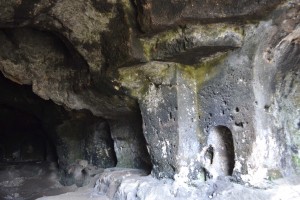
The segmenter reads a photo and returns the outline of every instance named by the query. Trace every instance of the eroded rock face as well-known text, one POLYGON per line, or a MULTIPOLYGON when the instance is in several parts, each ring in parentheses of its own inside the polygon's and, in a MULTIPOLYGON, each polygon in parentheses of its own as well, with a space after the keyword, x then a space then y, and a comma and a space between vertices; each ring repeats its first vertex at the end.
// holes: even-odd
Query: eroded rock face
POLYGON ((67 168, 70 164, 75 162, 78 159, 82 159, 86 160, 91 164, 96 166, 102 168, 112 167, 116 165, 116 155, 115 155, 113 142, 109 130, 108 125, 106 121, 102 119, 96 118, 87 113, 82 112, 78 113, 74 113, 69 119, 65 119, 61 124, 57 126, 56 131, 58 136, 56 149, 57 148, 59 163, 62 168, 67 168))
POLYGON ((112 139, 114 140, 114 149, 116 154, 117 160, 117 167, 123 167, 132 168, 143 169, 147 171, 151 171, 152 165, 151 167, 151 162, 149 154, 147 151, 147 147, 142 128, 142 120, 140 115, 135 116, 128 116, 127 118, 116 120, 109 120, 109 125, 112 139))
POLYGON ((173 30, 166 31, 158 34, 150 38, 142 38, 141 41, 143 46, 145 50, 145 54, 149 60, 170 61, 176 62, 184 64, 192 64, 199 63, 203 57, 207 57, 215 54, 219 52, 226 52, 233 49, 241 47, 243 42, 243 28, 239 26, 236 26, 228 24, 212 24, 208 25, 199 26, 195 25, 187 25, 183 27, 173 30))
MULTIPOLYGON (((0 50, 4 54, 2 57, 3 66, 7 66, 6 69, 1 70, 8 77, 23 84, 32 84, 34 92, 45 99, 53 99, 56 103, 65 105, 73 109, 86 109, 93 110, 94 115, 103 116, 104 112, 108 115, 113 113, 108 107, 117 105, 113 110, 120 109, 125 113, 132 112, 135 108, 135 103, 129 98, 123 95, 117 93, 111 88, 106 88, 112 85, 110 81, 100 74, 105 74, 107 67, 113 65, 116 60, 119 65, 135 60, 132 55, 127 53, 134 51, 133 45, 127 41, 132 37, 132 32, 126 19, 130 18, 124 10, 128 7, 126 3, 107 2, 103 3, 108 9, 99 9, 90 1, 82 1, 74 3, 67 1, 43 1, 39 2, 3 1, 0 6, 3 7, 0 18, 0 27, 4 28, 2 35, 3 44, 2 48, 7 50, 0 50), (121 31, 116 32, 122 35, 116 44, 110 41, 115 32, 114 27, 118 27, 117 24, 125 24, 121 31), (55 37, 43 32, 29 29, 23 29, 11 30, 11 28, 22 27, 29 27, 49 32, 58 36, 55 37), (117 52, 124 52, 118 57, 119 53, 111 58, 110 50, 117 52), (56 70, 45 70, 49 67, 52 68, 56 65, 56 70), (73 81, 61 81, 73 77, 73 81), (15 54, 9 54, 10 51, 14 51, 18 49, 15 54), (19 74, 14 79, 12 73, 19 74), (82 103, 83 96, 88 97, 82 103), (38 67, 41 62, 43 67, 38 67), (19 62, 24 63, 19 66, 19 62), (35 75, 31 71, 36 71, 35 75), (45 76, 50 77, 45 80, 45 76), (102 108, 97 109, 98 105, 102 108), (20 56, 24 58, 15 58, 20 56), (28 64, 27 68, 23 67, 28 64)), ((107 118, 115 118, 111 116, 107 118)))
POLYGON ((114 145, 110 133, 107 121, 101 118, 93 116, 89 111, 68 111, 50 101, 43 100, 33 93, 29 86, 22 86, 5 79, 1 74, 0 79, 0 92, 6 94, 0 98, 0 108, 1 112, 0 116, 2 129, 1 133, 0 152, 1 163, 5 164, 14 163, 39 162, 52 162, 58 164, 61 174, 61 182, 66 185, 75 184, 81 186, 87 182, 92 174, 90 168, 96 168, 97 170, 109 167, 114 167, 117 161, 114 149, 114 145), (72 170, 77 160, 84 160, 89 165, 77 170, 72 170), (86 169, 86 173, 80 174, 83 169, 86 169))
POLYGON ((232 0, 216 0, 212 1, 200 0, 194 0, 190 1, 186 0, 182 1, 176 1, 168 0, 163 2, 163 3, 158 0, 146 0, 142 1, 136 1, 138 9, 138 19, 144 31, 156 31, 163 28, 175 26, 179 24, 184 24, 188 22, 198 22, 209 23, 223 21, 235 21, 248 19, 256 19, 265 15, 283 0, 267 0, 259 1, 251 0, 249 1, 245 0, 236 2, 232 0))
MULTIPOLYGON (((286 75, 278 72, 282 65, 280 60, 284 57, 286 67, 290 65, 299 67, 299 60, 292 55, 299 54, 297 42, 299 37, 297 24, 300 19, 294 14, 300 11, 290 2, 276 11, 276 15, 268 21, 263 21, 257 25, 248 24, 244 26, 243 37, 243 42, 237 50, 215 54, 207 58, 202 58, 199 64, 188 64, 175 60, 179 63, 168 62, 168 57, 164 57, 165 62, 152 62, 134 67, 119 69, 120 81, 123 87, 130 88, 131 94, 138 98, 144 122, 144 132, 146 140, 150 145, 149 149, 153 159, 153 172, 158 177, 188 178, 185 180, 201 179, 223 175, 233 175, 253 184, 257 184, 267 177, 271 179, 289 174, 294 169, 295 161, 295 144, 291 150, 289 140, 283 139, 282 126, 276 123, 287 123, 282 119, 278 120, 272 107, 276 107, 277 112, 276 94, 274 81, 282 76, 294 83, 296 75, 286 75), (290 154, 293 150, 293 160, 290 154), (290 52, 288 56, 283 52, 290 52)), ((165 33, 153 36, 155 42, 149 51, 149 55, 164 55, 159 52, 168 52, 167 47, 175 52, 184 57, 185 53, 174 45, 181 36, 175 32, 165 40, 165 33)), ((297 124, 297 117, 295 106, 293 112, 289 112, 294 118, 292 124, 294 143, 297 124)), ((205 25, 198 25, 197 30, 210 31, 205 25)), ((298 107, 294 100, 286 100, 284 104, 288 103, 298 107)), ((297 91, 296 87, 291 94, 291 99, 295 98, 297 91)), ((202 39, 210 33, 200 33, 202 39)), ((219 48, 212 43, 209 49, 219 48)), ((292 66, 289 72, 298 73, 292 66)), ((224 33, 230 33, 229 29, 225 29, 224 33)), ((218 37, 212 37, 216 42, 218 37)), ((214 35, 214 28, 210 35, 214 35)), ((294 84, 287 86, 294 88, 294 84)), ((208 49, 205 45, 203 49, 208 49)), ((183 49, 188 51, 188 47, 183 49)), ((188 55, 186 59, 190 61, 188 55)))
POLYGON ((193 181, 201 181, 222 176, 232 176, 238 181, 258 185, 265 179, 271 179, 299 173, 299 68, 300 8, 298 0, 229 1, 160 1, 156 0, 134 1, 71 1, 67 0, 51 1, 0 1, 0 69, 5 77, 20 84, 32 85, 33 92, 44 99, 49 99, 68 109, 89 111, 62 111, 64 114, 51 130, 57 139, 56 146, 61 167, 65 170, 78 159, 87 160, 89 164, 105 168, 114 166, 152 169, 152 175, 158 178, 169 178, 189 183, 193 181))
MULTIPOLYGON (((284 128, 284 132, 287 138, 290 143, 288 144, 281 143, 282 146, 288 145, 291 151, 288 153, 288 157, 282 160, 283 164, 288 165, 292 165, 299 174, 299 161, 299 124, 299 109, 293 109, 294 106, 299 107, 299 94, 300 96, 299 87, 299 55, 300 51, 299 42, 299 29, 297 29, 291 33, 284 38, 281 43, 277 46, 275 51, 275 55, 278 59, 277 60, 278 70, 275 75, 274 81, 275 89, 275 99, 273 107, 271 107, 271 112, 276 112, 275 119, 281 123, 277 124, 278 128, 284 128), (280 50, 281 54, 278 54, 280 50)), ((279 137, 283 137, 280 134, 279 137)), ((287 171, 286 173, 291 173, 287 171)))

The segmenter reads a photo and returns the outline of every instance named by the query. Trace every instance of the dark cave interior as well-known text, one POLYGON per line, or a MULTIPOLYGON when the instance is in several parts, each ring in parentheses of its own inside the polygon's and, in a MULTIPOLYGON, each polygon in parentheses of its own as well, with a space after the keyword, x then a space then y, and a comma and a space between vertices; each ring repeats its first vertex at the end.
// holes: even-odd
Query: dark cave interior
MULTIPOLYGON (((1 73, 0 78, 0 92, 3 94, 0 100, 0 125, 2 128, 0 134, 0 174, 18 174, 22 178, 22 170, 31 168, 37 170, 41 170, 46 173, 49 166, 53 166, 52 170, 57 176, 57 178, 62 185, 69 186, 75 185, 80 187, 88 184, 91 178, 101 169, 118 166, 123 167, 142 168, 149 172, 151 171, 151 163, 149 154, 145 149, 145 140, 142 134, 142 123, 140 117, 127 118, 132 121, 108 120, 93 116, 90 112, 84 111, 76 111, 68 110, 61 106, 55 104, 50 100, 43 100, 32 92, 31 86, 17 84, 7 79, 1 73), (135 126, 129 126, 128 123, 132 123, 135 126)), ((5 196, 7 191, 2 190, 0 193, 5 196)), ((25 189, 23 196, 28 196, 25 189)), ((34 198, 30 194, 28 199, 34 198)))
POLYGON ((5 164, 30 162, 57 161, 57 156, 53 139, 55 139, 44 129, 46 128, 40 118, 41 114, 47 115, 46 111, 44 107, 52 103, 49 101, 44 101, 32 93, 30 86, 23 85, 23 86, 14 83, 5 78, 1 73, 0 80, 0 87, 3 94, 0 101, 0 124, 2 128, 0 133, 1 133, 0 147, 1 151, 0 156, 0 163, 5 164))

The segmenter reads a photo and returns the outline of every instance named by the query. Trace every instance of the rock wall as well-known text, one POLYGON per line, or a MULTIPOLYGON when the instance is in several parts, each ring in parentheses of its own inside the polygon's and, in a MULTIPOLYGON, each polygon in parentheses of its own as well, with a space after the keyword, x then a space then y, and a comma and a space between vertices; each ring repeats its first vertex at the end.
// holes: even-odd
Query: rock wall
POLYGON ((255 185, 266 179, 272 179, 300 172, 299 77, 300 53, 300 1, 294 0, 230 1, 232 0, 196 1, 163 1, 153 0, 133 1, 123 0, 87 1, 51 0, 27 1, 0 1, 0 69, 5 77, 19 84, 31 85, 35 94, 73 111, 64 111, 69 117, 63 118, 53 131, 60 136, 57 143, 58 156, 64 167, 78 159, 87 159, 90 163, 104 167, 113 166, 116 162, 118 166, 152 169, 153 176, 160 178, 169 178, 189 182, 195 180, 202 181, 220 176, 232 176, 236 181, 249 182, 255 185), (93 115, 76 113, 83 109, 90 111, 93 115))

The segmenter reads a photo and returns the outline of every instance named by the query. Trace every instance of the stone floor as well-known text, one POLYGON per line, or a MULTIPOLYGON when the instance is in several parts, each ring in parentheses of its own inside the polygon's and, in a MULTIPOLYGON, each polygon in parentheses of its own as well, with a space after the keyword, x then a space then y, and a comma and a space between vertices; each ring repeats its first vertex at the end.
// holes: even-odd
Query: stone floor
POLYGON ((29 200, 33 199, 46 200, 105 200, 113 199, 142 200, 176 199, 177 200, 196 199, 237 200, 264 200, 268 199, 273 200, 296 200, 300 199, 300 177, 293 177, 271 181, 266 181, 260 189, 253 187, 247 183, 243 185, 231 182, 228 177, 220 178, 216 180, 209 180, 204 183, 195 181, 187 185, 179 179, 173 180, 166 179, 158 180, 140 170, 132 169, 113 168, 104 170, 104 172, 93 177, 88 185, 78 188, 75 185, 66 187, 61 185, 58 180, 56 164, 50 163, 28 163, 24 165, 0 165, 0 199, 7 200, 11 199, 16 200, 29 200))
POLYGON ((248 184, 242 185, 230 182, 228 178, 226 178, 215 180, 210 180, 204 183, 199 183, 195 182, 188 185, 178 180, 173 181, 165 179, 161 180, 154 179, 151 175, 146 175, 142 172, 138 170, 118 169, 107 169, 100 176, 94 188, 88 186, 88 187, 81 188, 74 192, 71 192, 57 196, 40 198, 40 200, 68 200, 66 199, 83 200, 91 199, 98 200, 116 199, 139 200, 145 200, 174 199, 178 200, 195 199, 200 199, 233 200, 247 200, 251 199, 256 200, 296 200, 300 199, 300 177, 291 177, 287 179, 281 179, 274 181, 266 181, 264 184, 264 188, 260 189, 253 187, 248 184))
POLYGON ((43 196, 47 196, 56 195, 72 191, 74 191, 76 187, 74 186, 69 187, 65 187, 60 184, 58 180, 56 164, 52 163, 32 163, 24 164, 16 163, 8 165, 0 165, 0 199, 7 200, 29 200, 38 198, 43 196))

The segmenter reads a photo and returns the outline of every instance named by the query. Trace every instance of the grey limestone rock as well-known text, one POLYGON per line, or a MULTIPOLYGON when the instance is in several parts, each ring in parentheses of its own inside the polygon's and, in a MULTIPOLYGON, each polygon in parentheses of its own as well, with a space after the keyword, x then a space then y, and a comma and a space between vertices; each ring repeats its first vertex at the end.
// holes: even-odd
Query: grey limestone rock
MULTIPOLYGON (((201 0, 178 1, 172 0, 143 0, 139 1, 93 0, 41 0, 30 1, 12 0, 8 1, 0 0, 0 70, 4 76, 0 78, 0 110, 0 125, 6 125, 5 111, 26 112, 36 120, 45 131, 45 137, 56 153, 60 169, 65 172, 71 170, 70 177, 63 180, 81 186, 85 184, 85 167, 70 167, 78 159, 87 161, 89 165, 100 168, 119 167, 136 169, 120 172, 108 169, 100 179, 104 188, 96 187, 111 198, 123 198, 131 192, 144 199, 151 187, 156 191, 163 180, 168 180, 169 186, 164 187, 166 197, 174 197, 171 189, 173 182, 191 184, 227 179, 260 187, 268 180, 299 174, 300 165, 299 76, 300 0, 215 0, 211 1, 201 0), (151 176, 162 180, 156 180, 146 187, 137 177, 151 170, 151 176), (17 87, 10 85, 4 77, 23 86, 17 87), (126 182, 127 175, 133 178, 126 182), (116 184, 110 191, 110 184, 116 184), (28 94, 32 91, 39 96, 28 94), (135 188, 141 187, 140 194, 135 188)), ((4 159, 6 147, 0 146, 0 158, 4 159)), ((16 158, 23 153, 10 151, 16 158)), ((183 192, 182 199, 189 195, 183 192)))

